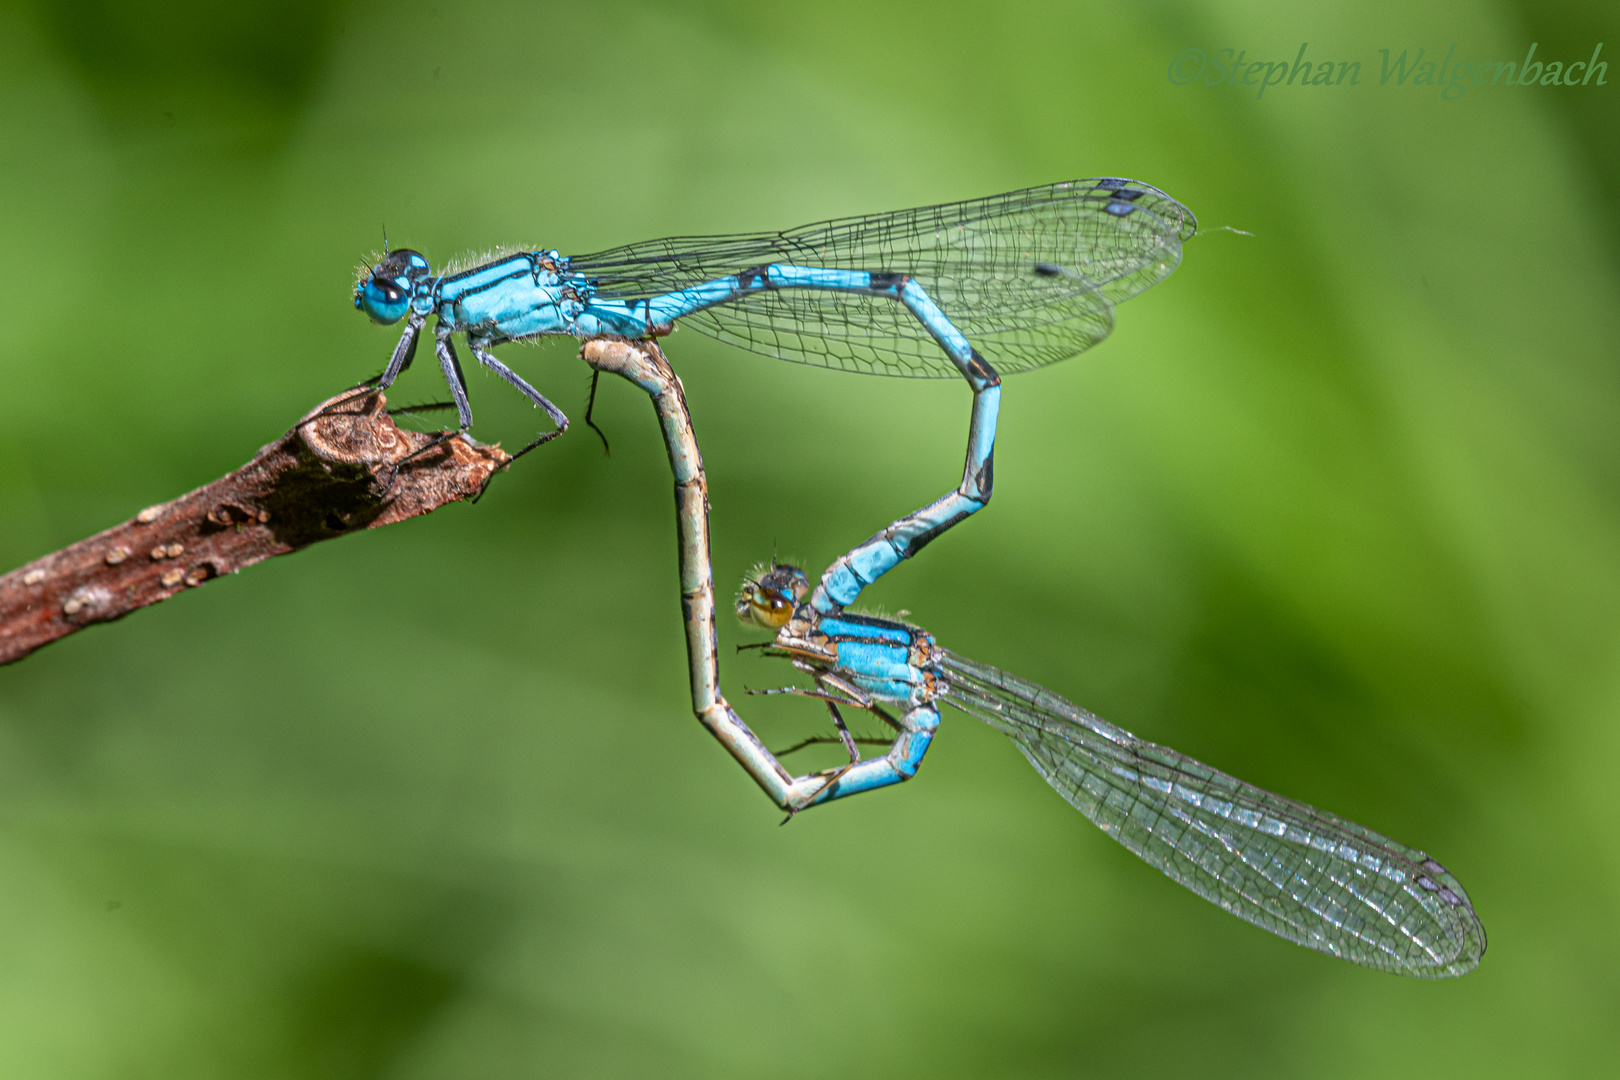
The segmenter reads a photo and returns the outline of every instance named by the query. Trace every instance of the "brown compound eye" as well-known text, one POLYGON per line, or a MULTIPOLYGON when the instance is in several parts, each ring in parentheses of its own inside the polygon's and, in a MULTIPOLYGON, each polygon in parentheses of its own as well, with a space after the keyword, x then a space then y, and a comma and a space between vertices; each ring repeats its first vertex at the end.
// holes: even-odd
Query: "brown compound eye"
POLYGON ((746 582, 743 587, 736 606, 736 613, 740 621, 774 631, 784 626, 792 617, 795 606, 794 599, 754 582, 746 582))
POLYGON ((753 621, 763 627, 775 630, 785 625, 792 617, 794 605, 790 599, 777 592, 762 588, 756 588, 750 599, 753 621))
POLYGON ((742 622, 771 630, 780 630, 792 619, 798 603, 808 591, 808 580, 802 570, 794 566, 773 562, 770 566, 757 566, 741 587, 736 606, 736 614, 742 622))
POLYGON ((757 622, 772 629, 779 629, 791 619, 795 606, 793 602, 780 594, 761 589, 757 593, 754 602, 756 613, 755 617, 757 622))

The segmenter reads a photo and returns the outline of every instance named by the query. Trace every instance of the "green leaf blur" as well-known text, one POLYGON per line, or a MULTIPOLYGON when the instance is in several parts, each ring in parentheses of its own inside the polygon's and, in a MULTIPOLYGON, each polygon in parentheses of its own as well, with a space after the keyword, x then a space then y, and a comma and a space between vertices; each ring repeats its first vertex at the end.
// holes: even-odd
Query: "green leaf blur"
MULTIPOLYGON (((915 783, 804 814, 787 826, 689 715, 668 470, 646 399, 604 382, 597 411, 613 456, 581 425, 498 481, 484 502, 284 558, 0 669, 0 1077, 57 1078, 680 1077, 1591 1076, 1620 1056, 1620 846, 1614 794, 1620 761, 1619 87, 1473 87, 1459 99, 1378 83, 1379 49, 1571 60, 1620 35, 1602 5, 981 3, 380 3, 10 2, 0 8, 0 570, 20 564, 232 469, 315 401, 380 369, 396 337, 350 308, 351 267, 387 238, 434 258, 512 242, 584 251, 659 235, 772 228, 1103 173, 1149 180, 1194 208, 1205 228, 1170 281, 1122 307, 1114 338, 1084 357, 1007 382, 993 506, 872 590, 959 651, 1037 680, 1143 735, 1432 851, 1467 885, 1492 937, 1479 972, 1443 985, 1368 973, 1275 940, 1176 887, 1081 820, 991 731, 953 714, 915 783), (1361 60, 1363 86, 1267 89, 1171 85, 1166 68, 1189 47, 1291 61, 1303 42, 1317 60, 1361 60)), ((684 332, 666 342, 689 393, 709 469, 721 589, 775 549, 813 568, 958 480, 969 400, 962 385, 858 377, 767 361, 684 332)), ((818 728, 814 704, 742 695, 789 679, 787 667, 726 655, 726 690, 776 746, 818 728)), ((565 341, 507 357, 579 421, 588 373, 565 341)), ((495 379, 473 375, 479 435, 520 445, 540 421, 495 379)), ((393 401, 438 400, 436 372, 419 363, 393 401)))

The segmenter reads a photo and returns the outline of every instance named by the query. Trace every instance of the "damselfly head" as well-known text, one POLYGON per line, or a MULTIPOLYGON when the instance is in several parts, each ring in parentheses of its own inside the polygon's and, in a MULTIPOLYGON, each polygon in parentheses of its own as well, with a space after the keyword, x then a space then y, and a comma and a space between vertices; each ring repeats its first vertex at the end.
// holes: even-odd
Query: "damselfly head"
POLYGON ((737 616, 742 622, 772 631, 779 630, 792 618, 795 608, 809 590, 808 579, 801 569, 792 565, 773 562, 770 566, 757 566, 745 580, 740 590, 736 605, 737 616))
POLYGON ((388 253, 380 262, 361 274, 355 286, 354 303, 356 308, 363 311, 375 322, 385 325, 397 322, 409 310, 418 281, 431 275, 430 265, 424 256, 410 249, 400 249, 388 253))

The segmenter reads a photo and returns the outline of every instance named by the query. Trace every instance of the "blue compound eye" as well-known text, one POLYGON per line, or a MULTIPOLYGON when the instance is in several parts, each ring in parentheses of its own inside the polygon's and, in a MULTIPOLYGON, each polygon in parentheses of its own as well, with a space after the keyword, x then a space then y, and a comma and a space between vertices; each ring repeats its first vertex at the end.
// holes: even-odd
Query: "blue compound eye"
POLYGON ((418 282, 431 274, 427 259, 415 251, 401 249, 391 253, 356 285, 354 300, 356 308, 363 311, 375 322, 386 325, 399 321, 409 310, 418 282))
POLYGON ((392 283, 384 282, 374 275, 356 289, 355 306, 366 313, 374 322, 385 325, 397 322, 406 314, 410 304, 409 294, 392 283))

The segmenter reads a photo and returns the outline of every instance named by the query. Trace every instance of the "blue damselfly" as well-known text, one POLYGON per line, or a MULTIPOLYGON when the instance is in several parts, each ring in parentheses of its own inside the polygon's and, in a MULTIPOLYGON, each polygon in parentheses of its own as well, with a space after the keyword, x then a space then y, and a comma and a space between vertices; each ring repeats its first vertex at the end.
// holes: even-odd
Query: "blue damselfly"
POLYGON ((843 370, 912 377, 964 377, 974 395, 964 479, 955 491, 890 526, 836 563, 811 601, 828 613, 854 601, 864 587, 989 501, 1001 374, 1027 370, 1075 355, 1109 335, 1115 305, 1162 280, 1178 266, 1183 242, 1197 230, 1192 213, 1157 188, 1116 177, 1065 182, 956 203, 830 221, 781 232, 666 238, 569 258, 553 250, 499 252, 436 276, 422 254, 401 248, 361 272, 353 302, 378 323, 407 322, 384 372, 369 385, 385 390, 410 365, 424 323, 433 316, 436 355, 457 407, 461 434, 472 427, 472 413, 452 335, 462 333, 476 358, 550 416, 557 428, 532 441, 520 454, 566 430, 567 416, 489 350, 503 343, 560 334, 591 340, 653 341, 680 323, 755 353, 843 370))
POLYGON ((745 582, 736 610, 743 622, 777 632, 765 653, 789 659, 816 684, 765 691, 819 697, 828 707, 838 735, 804 741, 843 743, 850 761, 816 774, 820 785, 805 806, 905 781, 915 774, 940 723, 940 703, 951 705, 1006 734, 1053 789, 1112 838, 1175 881, 1225 910, 1288 940, 1369 968, 1422 977, 1454 977, 1474 970, 1486 948, 1486 934, 1461 884, 1437 860, 1346 819, 1244 782, 1176 751, 1139 738, 1030 681, 944 649, 925 630, 897 620, 847 613, 824 616, 802 601, 809 581, 797 567, 773 564, 745 582), (839 707, 867 710, 892 729, 887 755, 862 760, 839 707))

